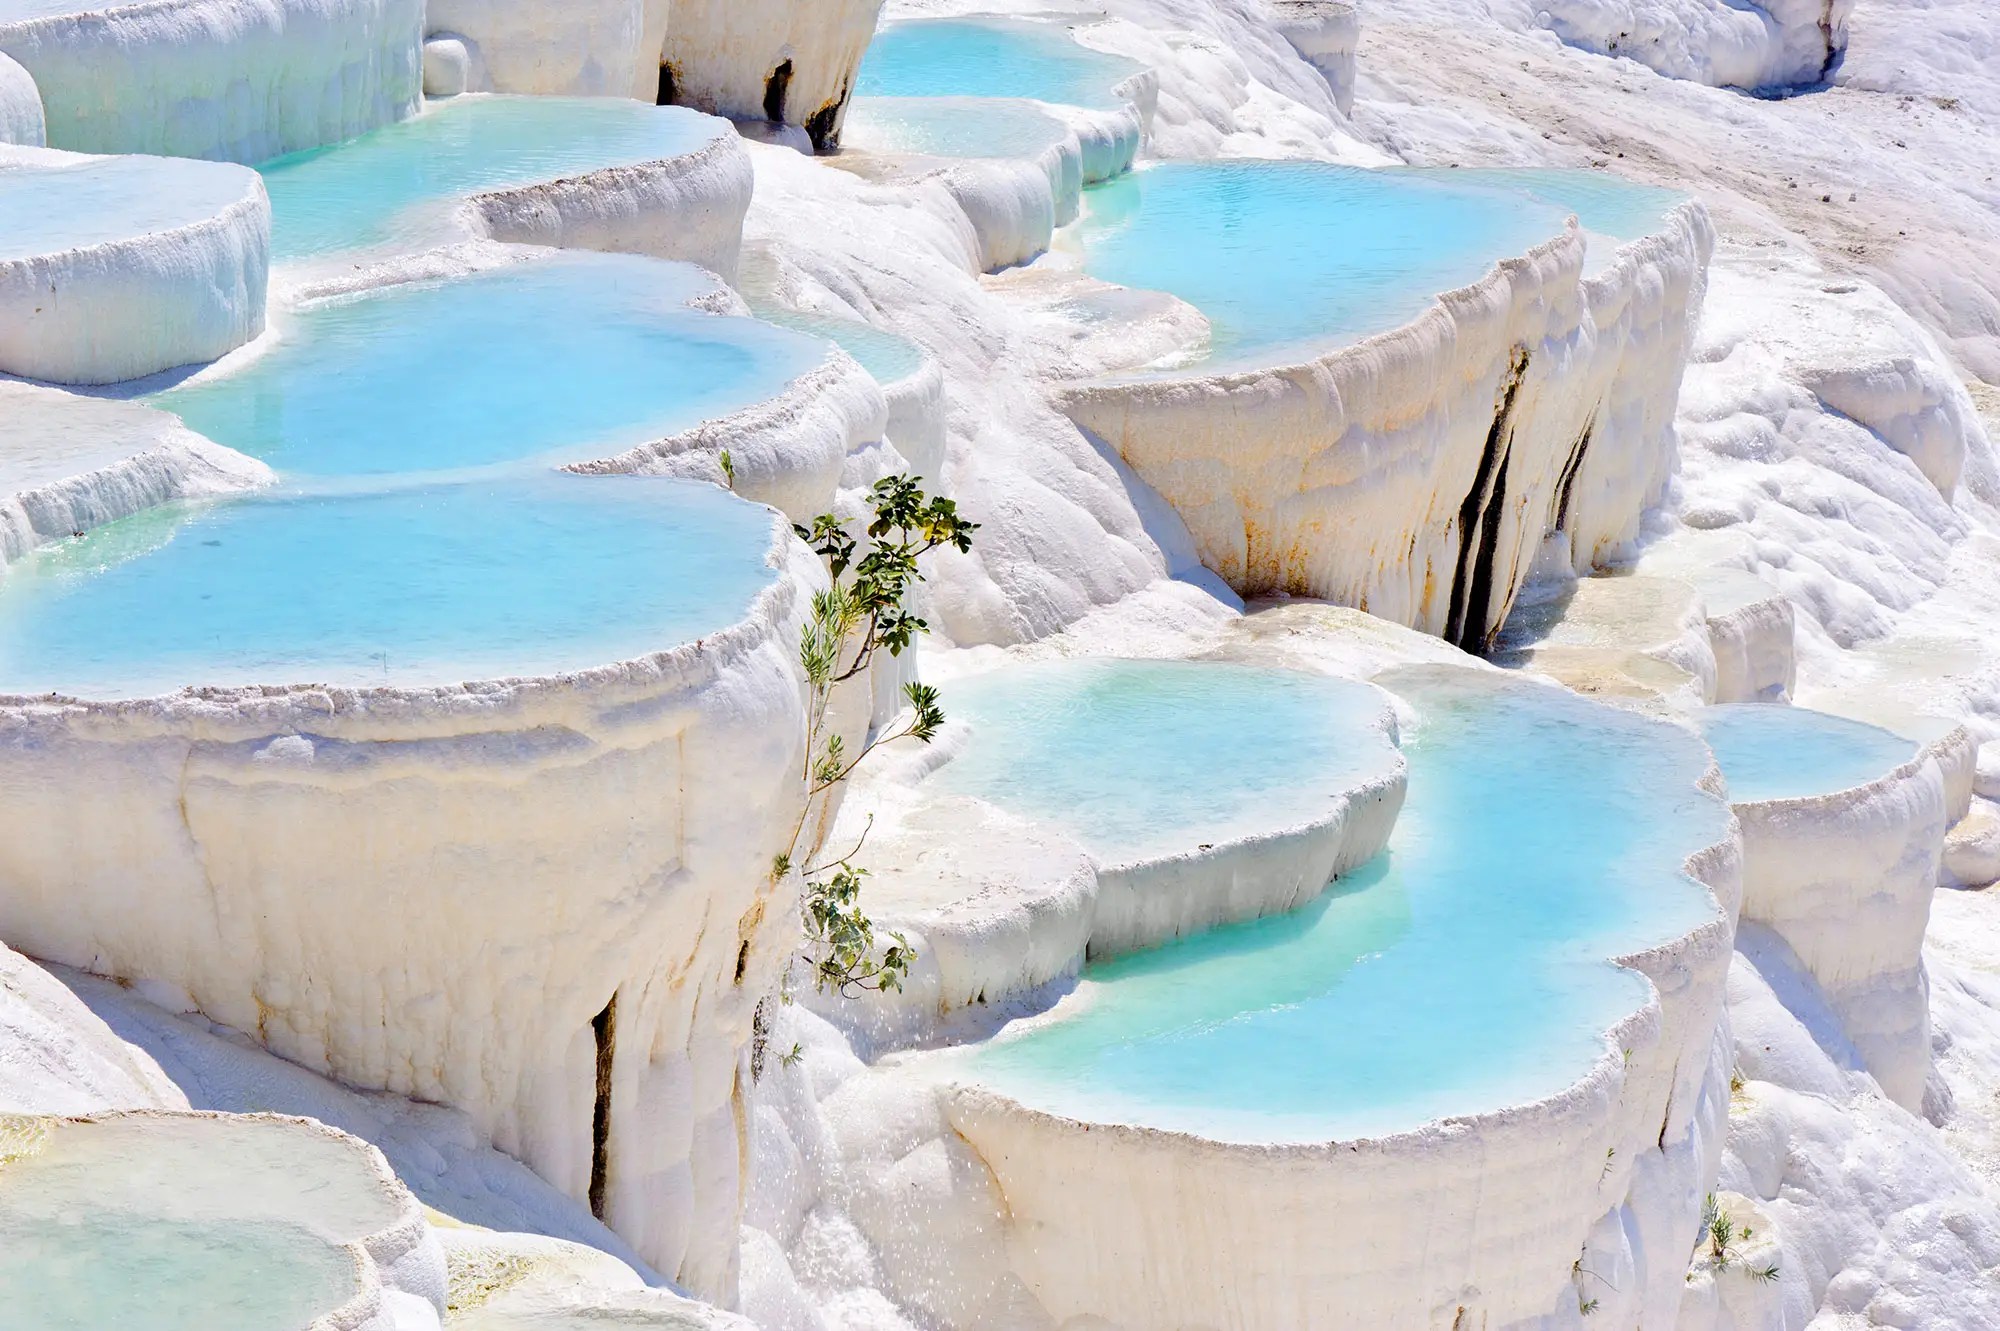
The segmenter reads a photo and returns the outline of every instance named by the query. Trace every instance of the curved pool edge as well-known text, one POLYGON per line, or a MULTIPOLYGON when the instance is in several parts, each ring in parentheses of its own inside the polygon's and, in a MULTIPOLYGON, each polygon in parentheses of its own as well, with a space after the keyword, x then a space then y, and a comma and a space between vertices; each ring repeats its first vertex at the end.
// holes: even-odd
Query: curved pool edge
POLYGON ((559 179, 475 193, 464 204, 485 236, 499 242, 637 254, 694 263, 734 282, 740 255, 742 230, 754 189, 754 167, 740 137, 727 121, 721 121, 714 137, 693 152, 631 165, 606 167, 559 179))
POLYGON ((1847 1036, 1888 1097, 1912 1112, 1920 1112, 1932 1060, 1928 984, 1922 954, 1932 898, 1940 876, 1946 832, 1966 807, 1955 802, 1962 787, 1968 805, 1975 742, 1962 723, 1880 777, 1849 788, 1817 795, 1733 804, 1742 829, 1745 862, 1742 919, 1770 927, 1823 989, 1847 1036))
POLYGON ((272 1052, 346 1084, 449 1105, 467 1113, 476 1131, 581 1203, 588 1196, 593 1155, 594 1032, 631 1052, 616 1061, 603 1218, 658 1269, 700 1273, 673 1236, 725 1224, 739 1205, 733 1177, 677 1189, 700 1142, 733 1139, 735 1072, 759 995, 774 988, 797 926, 770 865, 787 834, 803 724, 796 643, 824 570, 773 513, 773 580, 732 627, 651 655, 582 672, 425 689, 252 688, 198 690, 122 703, 0 698, 0 809, 24 833, 0 844, 0 932, 29 954, 95 973, 177 986, 207 1018, 255 1035, 272 1052), (680 1096, 695 1132, 677 1139, 647 1131, 636 1106, 680 1096))
POLYGON ((1716 233, 1700 203, 1687 201, 1670 212, 1658 233, 1622 245, 1605 272, 1584 277, 1585 236, 1572 219, 1563 234, 1494 265, 1475 283, 1441 294, 1411 322, 1291 363, 1251 369, 1188 369, 1059 385, 1050 398, 1075 424, 1118 451, 1186 520, 1203 563, 1244 596, 1281 592, 1336 601, 1480 651, 1504 621, 1546 535, 1565 534, 1572 568, 1581 573, 1622 552, 1670 477, 1674 453, 1671 420, 1716 233), (1481 537, 1479 553, 1458 534, 1462 516, 1481 537), (1505 477, 1505 505, 1496 501, 1496 481, 1505 477))
MULTIPOLYGON (((1008 1248, 1016 1271, 1058 1320, 1088 1314, 1129 1325, 1428 1325, 1457 1306, 1468 1324, 1504 1325, 1555 1311, 1567 1291, 1577 1257, 1635 1193, 1686 1172, 1710 1080, 1743 874, 1742 844, 1733 817, 1727 837, 1686 857, 1684 871, 1707 889, 1712 913, 1693 930, 1653 947, 1611 959, 1648 979, 1647 1002, 1605 1032, 1605 1050, 1582 1078, 1550 1097, 1489 1112, 1448 1117, 1381 1137, 1302 1144, 1241 1144, 1131 1125, 1088 1122, 1032 1108, 981 1085, 950 1081, 937 1089, 950 1123, 992 1170, 1011 1220, 1008 1248), (1358 1214, 1371 1217, 1368 1237, 1351 1244, 1327 1243, 1358 1214)), ((1671 1253, 1667 1272, 1646 1271, 1649 1284, 1682 1273, 1671 1253)), ((1720 772, 1711 766, 1700 787, 1719 796, 1720 772)))
MULTIPOLYGON (((262 182, 248 169, 203 161, 186 165, 189 172, 241 172, 243 189, 231 203, 206 217, 157 231, 0 262, 0 372, 53 384, 103 385, 215 359, 255 339, 263 332, 270 265, 271 210, 262 182)), ((76 166, 93 160, 90 156, 51 149, 0 146, 0 169, 76 166)))
POLYGON ((850 354, 833 345, 821 364, 787 383, 779 394, 760 403, 605 458, 568 463, 562 470, 583 475, 624 474, 677 477, 724 486, 751 500, 769 504, 803 525, 832 510, 849 458, 886 435, 890 410, 882 388, 850 354), (729 453, 733 482, 721 466, 723 453, 729 453))

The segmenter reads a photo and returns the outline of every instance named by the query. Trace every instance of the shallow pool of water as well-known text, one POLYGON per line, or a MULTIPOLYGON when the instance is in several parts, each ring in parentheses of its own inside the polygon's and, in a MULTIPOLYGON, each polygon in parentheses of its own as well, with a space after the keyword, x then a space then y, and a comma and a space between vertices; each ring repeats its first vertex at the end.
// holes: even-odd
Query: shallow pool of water
POLYGON ((1783 704, 1730 704, 1705 708, 1698 721, 1728 784, 1731 799, 1737 803, 1812 797, 1846 790, 1878 779, 1913 759, 1918 746, 1914 741, 1861 722, 1783 704))
POLYGON ((739 621, 774 574, 767 566, 771 513, 712 486, 663 478, 591 477, 535 472, 459 483, 326 493, 289 491, 204 506, 173 505, 118 522, 18 561, 0 583, 0 693, 65 693, 99 699, 154 696, 188 685, 308 684, 416 686, 586 669, 671 648, 739 621))
MULTIPOLYGON (((1621 242, 1635 240, 1658 231, 1668 213, 1690 198, 1678 191, 1631 182, 1606 171, 1587 169, 1466 169, 1450 173, 1455 183, 1522 193, 1576 216, 1586 232, 1621 242)), ((1433 177, 1443 174, 1434 168, 1411 173, 1433 177)))
POLYGON ((382 1230, 400 1218, 399 1208, 373 1180, 358 1143, 263 1119, 113 1119, 54 1127, 40 1150, 0 1167, 0 1304, 10 1331, 262 1331, 300 1327, 347 1302, 358 1290, 356 1265, 345 1245, 382 1230))
POLYGON ((1217 161, 1159 163, 1088 190, 1081 238, 1090 274, 1123 286, 1167 291, 1198 307, 1212 323, 1212 358, 1221 362, 1281 347, 1329 345, 1397 327, 1422 313, 1439 293, 1474 282, 1499 261, 1562 234, 1567 211, 1524 193, 1456 184, 1439 173, 1385 172, 1307 162, 1217 161))
POLYGON ((1712 916, 1709 892, 1682 872, 1687 855, 1728 836, 1728 809, 1695 787, 1709 761, 1697 737, 1545 686, 1436 666, 1393 672, 1379 681, 1415 707, 1419 722, 1404 740, 1410 791, 1388 853, 1298 912, 1220 929, 1086 969, 1078 990, 1048 1015, 967 1052, 956 1071, 1038 1109, 1095 1121, 1124 1122, 1245 1142, 1335 1140, 1413 1128, 1435 1117, 1484 1111, 1548 1096, 1576 1082, 1605 1053, 1604 1032, 1646 1002, 1647 981, 1605 959, 1669 940, 1712 916))
POLYGON ((866 97, 853 100, 843 130, 843 145, 861 151, 982 159, 1003 158, 1034 159, 1069 137, 1068 127, 1033 102, 999 98, 945 97, 866 97))
POLYGON ((1113 88, 1144 69, 1139 63, 1081 46, 1061 24, 1001 18, 953 18, 892 23, 877 31, 856 83, 856 97, 948 97, 1021 98, 1101 109, 1122 105, 1113 88))
POLYGON ((246 197, 248 181, 241 168, 222 163, 143 156, 92 157, 70 165, 0 165, 0 260, 13 260, 132 239, 205 221, 246 197))
POLYGON ((551 181, 606 168, 660 160, 694 152, 731 130, 725 123, 686 108, 654 106, 619 98, 468 96, 428 104, 423 114, 345 142, 280 158, 261 166, 273 208, 273 256, 287 259, 356 248, 425 246, 460 237, 450 216, 470 195, 499 188, 551 181))
POLYGON ((1318 675, 1224 664, 1090 659, 1029 664, 955 681, 946 689, 946 711, 974 728, 969 744, 931 779, 940 790, 975 796, 1062 830, 1104 861, 1127 862, 1158 858, 1249 835, 1268 834, 1324 817, 1330 803, 1364 779, 1395 768, 1394 738, 1381 726, 1385 701, 1373 688, 1318 675))
POLYGON ((758 309, 757 316, 764 321, 814 337, 834 342, 847 352, 881 385, 889 386, 907 379, 921 370, 927 357, 922 347, 912 340, 851 318, 812 314, 780 309, 758 309))
POLYGON ((578 461, 604 457, 767 400, 825 359, 825 342, 750 319, 710 315, 686 308, 687 299, 713 289, 713 279, 694 266, 631 256, 567 252, 450 281, 381 288, 359 297, 317 303, 294 313, 272 345, 150 399, 204 435, 296 475, 326 476, 446 471, 532 458, 578 461))

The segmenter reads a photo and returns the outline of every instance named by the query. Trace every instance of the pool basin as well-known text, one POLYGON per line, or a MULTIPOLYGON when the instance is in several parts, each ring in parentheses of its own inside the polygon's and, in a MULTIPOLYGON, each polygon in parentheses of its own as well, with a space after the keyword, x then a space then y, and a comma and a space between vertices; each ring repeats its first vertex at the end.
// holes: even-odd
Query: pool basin
POLYGON ((712 315, 688 305, 719 290, 712 276, 694 267, 629 256, 563 253, 438 283, 408 283, 309 304, 293 312, 274 344, 147 398, 151 405, 176 413, 195 431, 297 476, 350 476, 452 471, 530 459, 564 462, 603 458, 771 400, 828 359, 826 342, 744 318, 712 315))
POLYGON ((290 262, 347 251, 411 252, 475 235, 603 249, 625 249, 698 262, 725 272, 733 271, 735 246, 748 196, 747 163, 729 122, 682 107, 659 107, 620 98, 468 96, 427 104, 422 114, 345 142, 265 162, 260 168, 272 201, 274 258, 290 262), (625 217, 621 235, 607 231, 607 217, 594 235, 580 212, 550 233, 547 215, 562 212, 573 196, 596 193, 599 212, 656 213, 647 228, 644 216, 625 217))
POLYGON ((59 383, 104 384, 216 358, 254 338, 264 327, 271 212, 255 173, 229 164, 140 156, 95 157, 52 150, 0 146, 0 372, 59 383))
POLYGON ((1122 104, 1121 85, 1145 72, 1135 61, 1085 48, 1058 24, 1011 19, 978 17, 914 20, 887 24, 876 33, 856 82, 856 97, 947 97, 1022 98, 1094 109, 1112 109, 1122 104))

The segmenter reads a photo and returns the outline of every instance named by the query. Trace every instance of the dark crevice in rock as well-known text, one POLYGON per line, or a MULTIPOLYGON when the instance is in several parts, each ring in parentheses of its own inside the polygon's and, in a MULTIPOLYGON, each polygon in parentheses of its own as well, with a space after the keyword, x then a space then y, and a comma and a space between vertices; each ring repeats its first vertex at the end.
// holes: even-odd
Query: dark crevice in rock
POLYGON ((1594 415, 1575 443, 1559 477, 1557 488, 1557 507, 1551 531, 1567 531, 1572 504, 1574 486, 1586 457, 1588 448, 1593 438, 1596 419, 1594 415))
POLYGON ((592 1128, 592 1152, 588 1199, 592 1214, 601 1221, 605 1219, 605 1196, 608 1178, 608 1151, 617 1000, 615 992, 608 1004, 591 1022, 595 1045, 595 1095, 592 1128))
POLYGON ((1460 507, 1456 524, 1460 537, 1445 638, 1463 650, 1478 652, 1490 636, 1488 627, 1493 563, 1497 550, 1500 513, 1506 494, 1506 466, 1512 443, 1511 418, 1530 358, 1527 347, 1515 347, 1512 362, 1497 395, 1495 412, 1475 478, 1460 507))
POLYGON ((840 95, 807 118, 804 126, 817 153, 835 152, 839 146, 838 124, 842 110, 848 98, 848 90, 843 88, 840 95))
POLYGON ((766 118, 773 123, 785 123, 787 101, 794 68, 791 60, 787 59, 778 64, 767 80, 763 105, 766 118))
POLYGON ((663 62, 660 67, 656 99, 656 106, 670 106, 676 104, 678 83, 677 76, 672 66, 663 62))

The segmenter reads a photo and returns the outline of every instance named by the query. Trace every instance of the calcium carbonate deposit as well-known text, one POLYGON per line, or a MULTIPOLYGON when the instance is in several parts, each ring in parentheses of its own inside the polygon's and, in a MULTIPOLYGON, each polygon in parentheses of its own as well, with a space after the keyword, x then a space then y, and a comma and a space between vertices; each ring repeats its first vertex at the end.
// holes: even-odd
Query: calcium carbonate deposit
POLYGON ((1803 1331, 2000 1328, 2000 256, 2000 28, 1979 0, 143 0, 0 0, 0 1326, 16 1331, 1803 1331))

